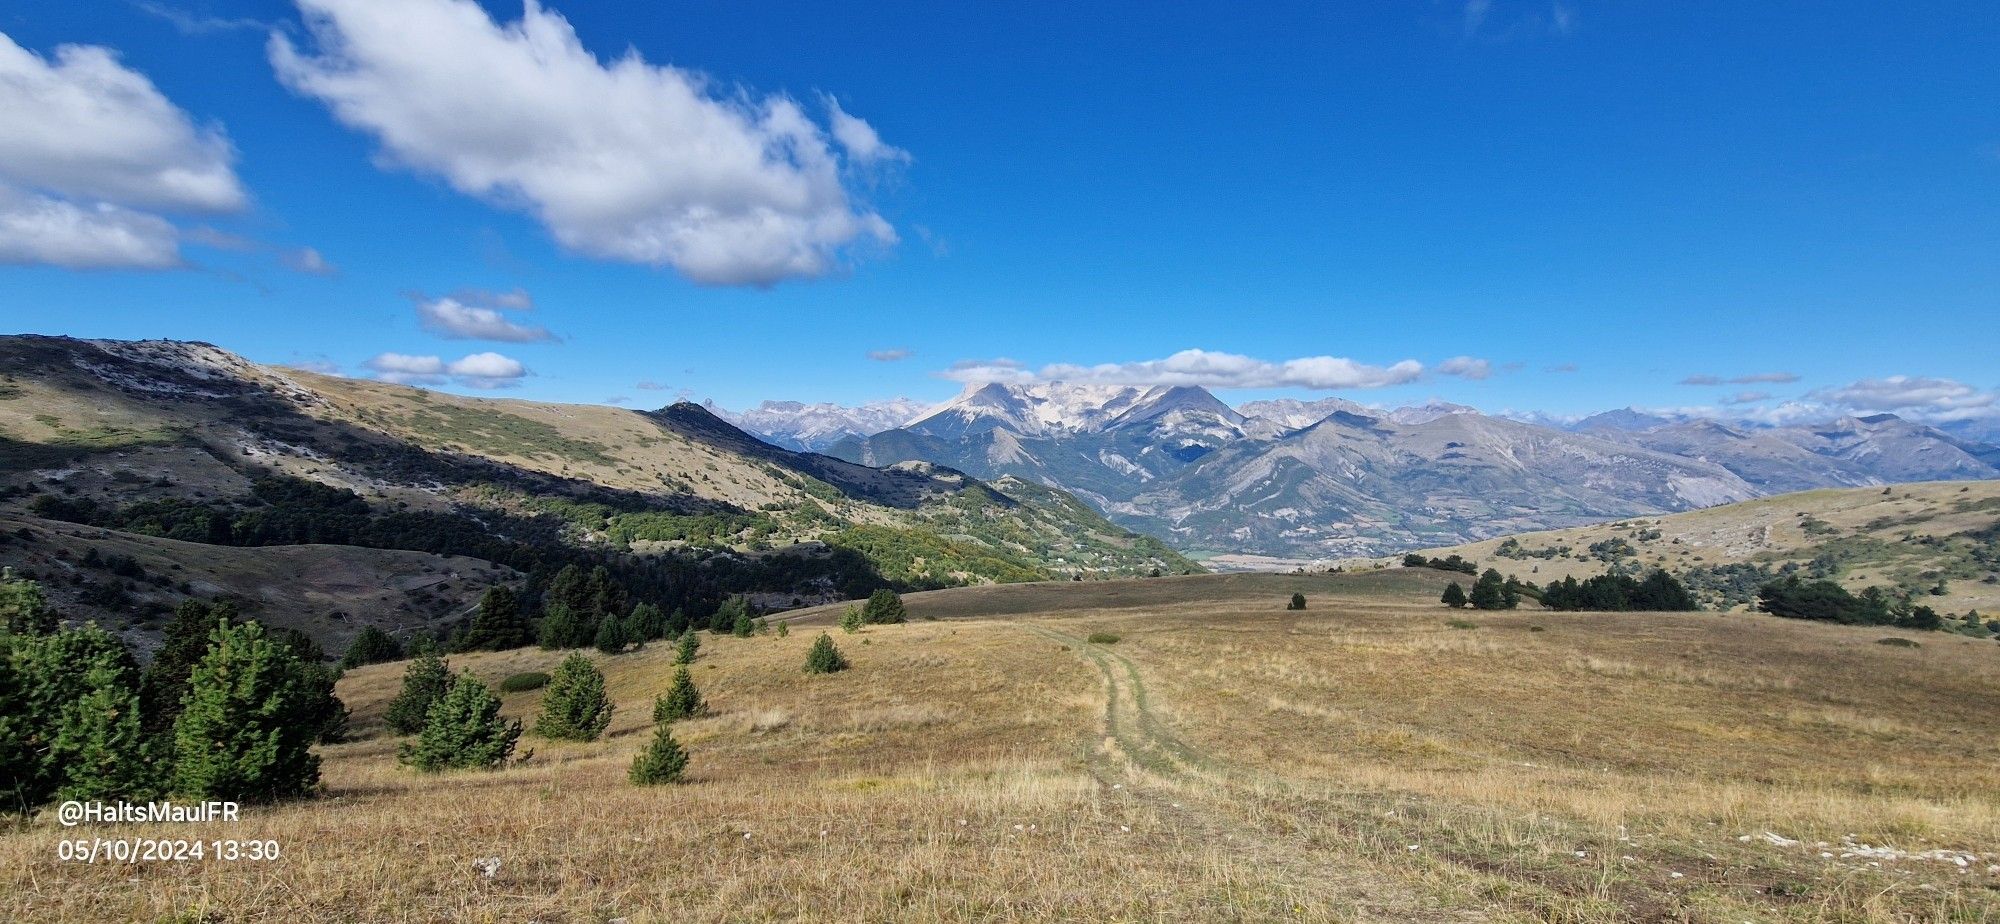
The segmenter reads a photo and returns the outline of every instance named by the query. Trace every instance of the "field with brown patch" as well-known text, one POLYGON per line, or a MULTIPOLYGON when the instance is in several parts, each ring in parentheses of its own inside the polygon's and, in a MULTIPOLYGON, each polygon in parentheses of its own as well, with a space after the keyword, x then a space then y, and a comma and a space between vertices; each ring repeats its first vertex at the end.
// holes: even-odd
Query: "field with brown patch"
MULTIPOLYGON (((714 712, 679 727, 694 782, 657 790, 629 786, 624 769, 645 742, 650 702, 672 676, 667 645, 600 660, 619 708, 605 741, 575 746, 523 737, 533 756, 503 771, 424 777, 399 768, 380 720, 401 665, 360 668, 342 681, 359 740, 326 748, 324 799, 251 810, 238 825, 71 828, 70 835, 275 838, 286 851, 281 861, 90 867, 56 860, 60 827, 41 819, 0 837, 0 915, 24 920, 409 921, 1016 921, 1405 920, 1986 921, 2000 914, 2000 645, 1967 638, 1710 614, 1450 613, 1434 603, 1445 574, 1402 570, 1362 575, 1241 575, 972 588, 908 596, 915 623, 833 634, 855 669, 822 678, 800 673, 805 651, 834 611, 803 613, 787 638, 704 637, 694 674, 714 712), (471 866, 485 856, 502 862, 490 880, 471 866), (1876 645, 1885 636, 1912 637, 1921 648, 1876 645), (1305 612, 1283 610, 1291 592, 1307 594, 1305 612)), ((453 658, 489 679, 552 667, 561 654, 533 650, 453 658)), ((509 714, 531 715, 539 693, 509 695, 509 714)))

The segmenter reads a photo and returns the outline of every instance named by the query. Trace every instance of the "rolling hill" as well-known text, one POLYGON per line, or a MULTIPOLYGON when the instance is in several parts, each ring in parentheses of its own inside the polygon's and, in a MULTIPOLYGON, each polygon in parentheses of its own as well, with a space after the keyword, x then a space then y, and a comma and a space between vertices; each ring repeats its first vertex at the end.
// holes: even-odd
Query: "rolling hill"
MULTIPOLYGON (((1056 490, 1014 482, 992 484, 925 462, 876 468, 765 444, 691 403, 650 411, 465 397, 250 363, 212 345, 169 341, 120 342, 15 335, 0 341, 0 513, 29 531, 0 546, 0 562, 45 579, 74 618, 92 617, 144 632, 184 591, 182 574, 203 556, 185 543, 237 549, 215 560, 240 565, 206 573, 196 594, 240 597, 256 616, 327 628, 334 612, 378 611, 407 569, 468 572, 465 563, 411 559, 387 568, 373 586, 298 599, 270 595, 260 577, 288 554, 300 568, 316 554, 338 571, 368 560, 348 553, 274 553, 268 547, 306 545, 368 547, 490 562, 483 576, 524 582, 531 592, 561 565, 610 565, 634 592, 668 605, 712 608, 725 593, 748 593, 766 607, 844 596, 867 584, 912 588, 977 582, 1188 571, 1196 567, 1158 542, 1117 526, 1056 490), (100 563, 112 554, 140 560, 140 570, 120 576, 100 563), (57 521, 92 527, 90 534, 51 528, 57 521), (117 588, 89 595, 62 589, 88 585, 117 588), (79 542, 105 546, 91 564, 79 542)), ((462 610, 463 595, 411 589, 389 609, 404 628, 428 624, 462 610)))
MULTIPOLYGON (((1530 533, 1424 550, 1426 556, 1458 555, 1539 583, 1566 577, 1586 578, 1614 566, 1627 569, 1660 568, 1683 578, 1712 607, 1742 606, 1751 599, 1757 585, 1782 572, 1835 580, 1855 592, 1871 585, 1904 592, 1939 611, 2000 614, 2000 481, 1931 482, 1879 487, 1813 490, 1751 500, 1696 511, 1530 533)), ((1373 563, 1393 564, 1391 557, 1373 563)))

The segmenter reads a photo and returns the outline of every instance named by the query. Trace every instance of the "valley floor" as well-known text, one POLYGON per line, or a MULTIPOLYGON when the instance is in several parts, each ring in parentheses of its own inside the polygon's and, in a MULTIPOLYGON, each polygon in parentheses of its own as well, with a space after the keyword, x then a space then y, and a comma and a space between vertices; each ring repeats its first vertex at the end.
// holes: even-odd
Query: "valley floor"
MULTIPOLYGON (((600 660, 619 708, 606 739, 579 746, 522 738, 532 757, 502 772, 423 777, 399 768, 380 718, 402 665, 363 667, 341 682, 359 740, 325 748, 325 798, 249 811, 239 824, 61 829, 45 818, 0 834, 0 917, 32 921, 1303 921, 1992 921, 2000 907, 2000 645, 1962 637, 1713 614, 1463 613, 1434 604, 1447 575, 1415 569, 1351 575, 1217 575, 1079 584, 1009 585, 910 595, 914 623, 833 634, 855 668, 822 678, 800 674, 805 652, 834 611, 804 613, 787 638, 704 638, 694 674, 714 712, 678 728, 693 756, 691 785, 645 790, 626 783, 625 768, 647 741, 650 703, 672 677, 670 645, 600 660), (89 866, 57 860, 59 838, 116 834, 277 839, 280 861, 89 866), (1918 649, 1875 644, 1890 635, 1918 640, 1918 649), (1305 612, 1283 610, 1294 590, 1308 596, 1305 612), (498 857, 490 879, 473 864, 498 857)), ((552 667, 561 654, 530 650, 452 658, 489 679, 552 667)), ((509 695, 508 713, 530 715, 539 693, 509 695)))

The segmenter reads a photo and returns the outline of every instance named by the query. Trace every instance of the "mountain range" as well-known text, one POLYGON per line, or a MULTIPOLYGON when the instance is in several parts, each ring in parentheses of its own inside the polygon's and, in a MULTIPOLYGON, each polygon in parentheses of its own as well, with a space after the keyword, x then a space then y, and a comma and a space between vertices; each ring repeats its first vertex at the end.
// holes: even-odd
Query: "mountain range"
POLYGON ((519 583, 531 598, 564 566, 602 567, 628 597, 701 614, 738 593, 767 608, 851 597, 882 585, 910 589, 972 583, 1191 571, 1197 566, 1153 539, 1130 532, 1062 490, 1006 475, 985 481, 918 459, 875 467, 767 444, 691 402, 650 411, 456 396, 402 385, 258 365, 207 343, 0 336, 0 563, 40 579, 64 614, 116 626, 144 649, 165 613, 185 598, 234 599, 247 614, 310 634, 337 651, 367 623, 400 631, 448 629, 492 583, 519 583))
POLYGON ((1443 402, 1393 409, 1370 408, 1344 399, 1254 401, 1234 408, 1200 387, 982 383, 968 386, 958 397, 889 429, 862 435, 869 423, 905 413, 910 402, 898 402, 893 414, 862 417, 819 404, 794 417, 770 403, 736 421, 773 440, 848 433, 814 448, 868 466, 920 459, 986 478, 1010 476, 1071 491, 1123 526, 1164 538, 1180 550, 1314 558, 1361 556, 1646 514, 1687 510, 1797 490, 1914 481, 2000 478, 2000 448, 1889 414, 1837 418, 1810 425, 1770 426, 1619 410, 1562 423, 1496 416, 1443 402))

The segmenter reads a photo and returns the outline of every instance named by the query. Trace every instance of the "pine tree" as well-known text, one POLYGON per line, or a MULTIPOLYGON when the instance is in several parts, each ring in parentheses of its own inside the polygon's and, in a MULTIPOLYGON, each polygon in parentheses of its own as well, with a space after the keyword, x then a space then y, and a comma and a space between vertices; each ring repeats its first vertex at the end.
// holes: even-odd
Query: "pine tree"
POLYGON ((746 612, 738 614, 732 626, 732 633, 735 637, 744 638, 751 637, 755 631, 755 624, 752 618, 746 612))
POLYGON ((628 608, 624 589, 615 579, 605 565, 597 565, 591 572, 588 582, 589 602, 588 611, 590 615, 601 619, 625 612, 628 608))
POLYGON ((647 750, 635 758, 629 772, 629 780, 638 785, 656 785, 677 783, 682 781, 688 759, 687 753, 672 736, 670 723, 662 722, 657 725, 655 735, 647 750))
POLYGON ((235 605, 227 602, 212 604, 190 599, 182 602, 163 631, 163 642, 142 677, 142 707, 145 713, 144 722, 149 733, 171 738, 172 725, 180 712, 188 681, 194 667, 207 653, 211 635, 219 620, 234 624, 237 620, 235 605))
POLYGON ((1509 608, 1504 579, 1497 570, 1487 569, 1474 584, 1469 599, 1473 607, 1483 610, 1495 610, 1509 608))
POLYGON ((670 690, 656 700, 653 715, 654 722, 671 722, 694 717, 700 713, 704 704, 687 668, 683 666, 677 670, 670 690))
POLYGON ((508 585, 496 585, 487 589, 482 597, 477 614, 457 646, 462 651, 505 650, 526 646, 530 641, 529 626, 522 615, 518 595, 508 585))
POLYGON ((619 654, 625 649, 629 641, 623 620, 615 614, 602 617, 593 644, 598 650, 607 654, 619 654))
POLYGON ((747 614, 748 608, 746 599, 739 595, 730 597, 724 601, 712 617, 708 626, 711 632, 718 635, 732 632, 739 616, 747 614))
POLYGON ((522 731, 521 722, 503 720, 499 714, 500 700, 469 671, 452 680, 449 690, 429 708, 418 740, 399 747, 399 761, 420 771, 433 772, 448 769, 490 768, 500 766, 512 752, 522 731))
POLYGON ((153 738, 144 732, 139 707, 140 672, 123 642, 93 625, 41 635, 0 636, 7 665, 0 673, 0 700, 9 701, 6 717, 0 717, 0 767, 11 771, 0 776, 0 789, 14 808, 29 808, 51 798, 145 798, 158 790, 160 755, 153 738))
POLYGON ((636 605, 630 614, 629 631, 635 641, 642 642, 664 638, 667 628, 665 615, 659 607, 649 602, 643 602, 636 605))
POLYGON ((17 578, 11 568, 0 569, 0 623, 8 633, 16 635, 40 635, 55 632, 58 622, 55 613, 47 607, 45 596, 38 582, 17 578))
POLYGON ((691 629, 692 623, 684 608, 677 607, 669 614, 662 638, 669 636, 678 637, 691 629))
POLYGON ((25 812, 33 806, 28 790, 37 766, 35 716, 27 710, 22 672, 14 664, 16 641, 12 635, 0 633, 0 812, 25 812))
POLYGON ((863 611, 863 621, 868 624, 899 624, 905 622, 907 617, 905 606, 899 595, 887 588, 881 588, 872 593, 863 611))
POLYGON ((827 674, 845 670, 850 666, 828 635, 822 633, 809 651, 805 669, 807 674, 827 674))
POLYGON ((839 623, 842 630, 846 633, 851 634, 859 632, 864 622, 864 618, 861 608, 857 606, 849 606, 843 613, 839 623))
POLYGON ((677 647, 675 663, 684 665, 694 663, 700 643, 696 633, 690 628, 681 635, 677 647))
POLYGON ((1296 611, 1306 609, 1306 599, 1302 593, 1294 593, 1291 597, 1287 605, 1287 609, 1296 611))
POLYGON ((252 621, 233 627, 219 620, 209 650, 190 675, 184 707, 174 726, 175 762, 170 791, 187 796, 245 801, 302 795, 318 786, 319 759, 310 752, 322 729, 316 718, 326 708, 308 670, 293 651, 269 638, 260 624, 252 621))
POLYGON ((400 734, 412 734, 420 732, 425 725, 430 708, 447 693, 453 682, 448 663, 434 653, 417 657, 405 670, 401 692, 388 704, 385 720, 391 729, 400 734))
POLYGON ((776 630, 776 635, 781 638, 787 637, 789 633, 788 621, 784 620, 780 620, 777 625, 776 630))
POLYGON ((594 633, 587 636, 584 621, 577 610, 560 602, 552 602, 545 608, 538 634, 538 645, 545 650, 558 650, 577 647, 594 639, 594 633))
POLYGON ((1462 608, 1466 606, 1468 601, 1464 591, 1458 582, 1450 583, 1444 591, 1440 602, 1454 608, 1462 608))
POLYGON ((587 656, 573 653, 558 666, 543 697, 541 713, 534 727, 535 733, 547 738, 583 741, 595 740, 608 724, 614 707, 605 695, 603 675, 587 656))
POLYGON ((51 761, 62 769, 63 781, 53 796, 58 800, 142 800, 157 794, 162 779, 157 738, 147 735, 142 725, 138 668, 118 645, 121 657, 93 659, 83 670, 86 693, 63 709, 51 747, 51 761))
POLYGON ((568 609, 580 619, 595 606, 595 594, 590 585, 589 576, 578 565, 570 564, 563 567, 550 583, 543 596, 544 612, 551 612, 558 606, 568 609))
POLYGON ((340 662, 342 670, 400 659, 403 655, 402 645, 392 636, 376 626, 367 626, 352 642, 340 662))

